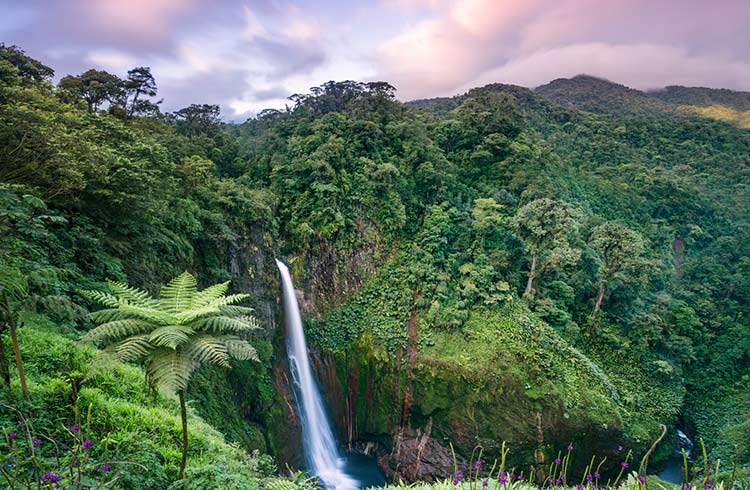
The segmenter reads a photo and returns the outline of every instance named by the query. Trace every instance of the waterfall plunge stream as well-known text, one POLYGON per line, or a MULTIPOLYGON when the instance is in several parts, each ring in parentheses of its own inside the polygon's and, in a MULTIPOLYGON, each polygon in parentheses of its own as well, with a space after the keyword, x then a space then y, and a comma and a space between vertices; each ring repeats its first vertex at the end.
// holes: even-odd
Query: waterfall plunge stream
POLYGON ((293 381, 296 406, 301 426, 303 447, 306 461, 313 474, 319 477, 326 489, 337 490, 347 490, 359 488, 358 482, 344 472, 345 462, 340 456, 310 364, 299 308, 290 274, 286 265, 277 259, 276 262, 281 274, 283 294, 283 303, 287 333, 287 346, 289 362, 293 381))

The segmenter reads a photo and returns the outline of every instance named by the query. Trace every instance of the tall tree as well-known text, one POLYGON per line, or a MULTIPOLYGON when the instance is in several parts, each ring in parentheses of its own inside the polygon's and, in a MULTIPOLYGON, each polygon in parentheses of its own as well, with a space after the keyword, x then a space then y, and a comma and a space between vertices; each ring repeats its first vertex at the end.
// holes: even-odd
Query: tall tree
POLYGON ((158 112, 158 104, 162 101, 154 102, 145 98, 157 96, 157 85, 149 67, 137 67, 128 71, 128 75, 123 84, 128 99, 126 108, 128 117, 151 114, 158 112))
POLYGON ((256 320, 250 316, 252 309, 234 305, 250 296, 246 294, 226 295, 230 282, 218 284, 198 292, 195 277, 186 272, 166 284, 161 290, 159 299, 153 299, 147 292, 116 282, 109 282, 111 292, 97 291, 84 291, 85 296, 107 308, 91 314, 93 322, 100 324, 85 335, 84 340, 105 346, 107 351, 122 361, 145 361, 147 381, 155 388, 169 394, 178 393, 182 426, 182 454, 178 479, 183 479, 187 458, 188 440, 185 396, 192 373, 202 364, 215 364, 229 369, 231 360, 258 360, 256 352, 251 344, 238 335, 259 328, 256 320))
POLYGON ((173 116, 178 120, 178 129, 183 133, 189 135, 206 134, 210 135, 218 126, 220 122, 220 107, 217 105, 203 104, 192 104, 187 107, 174 112, 173 116))
POLYGON ((533 296, 534 282, 538 276, 548 270, 577 262, 580 257, 581 251, 571 245, 570 238, 576 233, 580 226, 580 213, 567 203, 547 198, 541 198, 533 201, 520 208, 513 219, 513 224, 517 235, 523 242, 527 252, 531 254, 531 262, 524 294, 525 298, 533 296))
MULTIPOLYGON (((15 45, 8 46, 0 42, 0 61, 4 61, 15 67, 18 76, 27 84, 42 82, 51 79, 54 74, 54 70, 40 62, 26 55, 24 51, 15 45)), ((3 70, 0 70, 0 80, 6 81, 6 76, 3 70)))
POLYGON ((645 243, 643 237, 637 232, 620 223, 609 221, 594 228, 590 240, 591 247, 596 251, 599 264, 597 273, 598 289, 592 316, 594 316, 600 311, 603 300, 607 290, 617 283, 626 282, 635 278, 643 271, 649 261, 644 257, 645 243))
POLYGON ((58 84, 58 88, 65 93, 82 98, 87 102, 88 106, 89 112, 96 112, 103 103, 107 102, 115 106, 121 105, 124 94, 123 81, 118 77, 103 70, 90 69, 78 76, 67 76, 62 78, 58 84))

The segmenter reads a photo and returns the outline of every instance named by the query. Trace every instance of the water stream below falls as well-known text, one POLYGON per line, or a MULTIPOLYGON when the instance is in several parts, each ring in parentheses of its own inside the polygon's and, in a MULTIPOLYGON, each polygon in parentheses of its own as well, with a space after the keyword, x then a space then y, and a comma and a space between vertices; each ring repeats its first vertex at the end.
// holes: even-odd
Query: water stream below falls
POLYGON ((297 411, 300 422, 305 460, 311 472, 319 478, 327 490, 352 490, 381 483, 383 479, 373 460, 364 456, 348 454, 342 457, 332 431, 320 393, 310 364, 300 312, 290 273, 286 265, 277 259, 276 262, 281 275, 282 283, 283 303, 287 333, 287 347, 290 369, 294 386, 294 393, 297 411))

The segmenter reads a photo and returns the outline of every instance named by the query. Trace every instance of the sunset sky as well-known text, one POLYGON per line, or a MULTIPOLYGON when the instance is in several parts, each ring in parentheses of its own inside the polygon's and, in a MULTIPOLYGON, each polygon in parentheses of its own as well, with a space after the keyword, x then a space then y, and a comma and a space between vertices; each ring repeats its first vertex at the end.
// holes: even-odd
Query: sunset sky
POLYGON ((750 0, 455 0, 389 0, 312 2, 213 0, 0 0, 0 41, 18 45, 56 70, 58 77, 96 67, 122 76, 133 66, 151 66, 164 99, 163 110, 173 110, 192 103, 219 103, 226 118, 241 119, 269 107, 283 107, 287 96, 330 80, 385 80, 397 87, 399 100, 458 94, 471 87, 493 82, 513 83, 533 87, 557 78, 583 73, 600 76, 637 88, 653 88, 671 84, 711 86, 750 90, 750 0))

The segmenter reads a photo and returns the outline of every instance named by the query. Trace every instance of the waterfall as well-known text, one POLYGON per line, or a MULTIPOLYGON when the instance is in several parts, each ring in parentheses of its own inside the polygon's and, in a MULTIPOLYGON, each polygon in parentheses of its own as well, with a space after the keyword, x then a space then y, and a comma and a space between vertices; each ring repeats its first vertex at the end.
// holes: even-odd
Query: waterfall
POLYGON ((345 462, 340 456, 310 364, 300 313, 291 277, 287 266, 277 258, 276 262, 280 272, 282 281, 283 303, 287 332, 287 348, 291 374, 293 380, 296 405, 301 427, 304 453, 306 461, 313 474, 319 477, 326 489, 339 490, 351 490, 359 488, 358 482, 344 472, 345 462))

